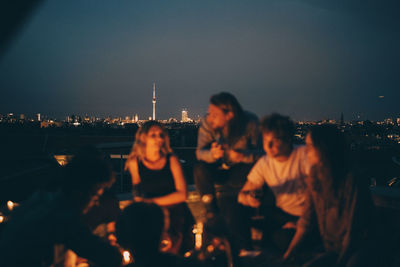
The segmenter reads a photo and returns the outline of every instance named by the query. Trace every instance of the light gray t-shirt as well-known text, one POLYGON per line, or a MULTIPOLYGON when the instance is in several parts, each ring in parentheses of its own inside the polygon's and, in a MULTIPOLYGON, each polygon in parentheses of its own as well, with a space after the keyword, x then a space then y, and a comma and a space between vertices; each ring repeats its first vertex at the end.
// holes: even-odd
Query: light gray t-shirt
POLYGON ((302 215, 305 198, 305 185, 304 181, 309 172, 310 167, 306 158, 306 147, 303 145, 294 148, 288 160, 280 162, 273 158, 266 155, 260 158, 256 163, 248 175, 247 179, 254 184, 261 187, 265 183, 268 185, 275 196, 276 200, 276 206, 288 213, 292 215, 298 216, 302 215))

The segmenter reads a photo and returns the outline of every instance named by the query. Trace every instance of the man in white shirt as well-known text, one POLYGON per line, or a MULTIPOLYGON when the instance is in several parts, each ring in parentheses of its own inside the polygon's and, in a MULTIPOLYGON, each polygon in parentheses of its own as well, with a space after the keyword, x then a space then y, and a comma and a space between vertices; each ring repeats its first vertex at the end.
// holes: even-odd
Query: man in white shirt
POLYGON ((261 203, 259 199, 255 198, 250 192, 262 189, 265 184, 273 194, 276 203, 267 203, 267 209, 263 212, 266 220, 266 225, 264 233, 264 240, 271 240, 280 251, 285 249, 294 233, 296 220, 302 215, 305 196, 305 189, 304 180, 308 173, 309 167, 306 158, 306 153, 305 146, 293 146, 293 138, 295 129, 294 124, 289 118, 278 114, 273 114, 264 118, 261 123, 261 128, 263 140, 263 145, 266 155, 260 158, 247 176, 247 182, 241 190, 238 196, 238 202, 244 205, 256 208, 260 207, 261 203))

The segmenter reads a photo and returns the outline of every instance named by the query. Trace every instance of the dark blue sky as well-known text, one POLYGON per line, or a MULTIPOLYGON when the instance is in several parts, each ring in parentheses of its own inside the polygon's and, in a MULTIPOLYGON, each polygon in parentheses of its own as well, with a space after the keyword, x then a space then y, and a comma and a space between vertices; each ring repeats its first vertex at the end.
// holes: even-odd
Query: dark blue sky
POLYGON ((39 7, 11 44, 0 61, 0 114, 9 112, 31 114, 38 112, 60 117, 70 114, 86 114, 131 116, 137 113, 141 119, 151 116, 152 82, 157 82, 157 118, 180 117, 181 108, 188 108, 190 118, 206 113, 209 96, 220 91, 229 91, 235 94, 244 107, 260 116, 273 112, 279 112, 300 120, 331 118, 338 119, 343 111, 346 120, 357 118, 374 120, 391 116, 400 117, 399 101, 400 93, 400 21, 397 17, 398 4, 394 1, 357 0, 337 1, 289 0, 249 1, 166 1, 136 0, 102 1, 97 0, 53 1, 47 0, 39 7))

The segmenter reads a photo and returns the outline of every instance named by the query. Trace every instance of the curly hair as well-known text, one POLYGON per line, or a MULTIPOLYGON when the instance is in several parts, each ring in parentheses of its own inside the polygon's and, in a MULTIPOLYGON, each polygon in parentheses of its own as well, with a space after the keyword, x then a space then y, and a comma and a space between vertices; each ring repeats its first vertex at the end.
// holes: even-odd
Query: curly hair
POLYGON ((288 116, 285 116, 275 113, 272 114, 264 117, 261 121, 261 125, 260 125, 262 133, 272 132, 274 133, 276 137, 289 143, 292 143, 293 141, 295 130, 295 126, 293 122, 288 116))

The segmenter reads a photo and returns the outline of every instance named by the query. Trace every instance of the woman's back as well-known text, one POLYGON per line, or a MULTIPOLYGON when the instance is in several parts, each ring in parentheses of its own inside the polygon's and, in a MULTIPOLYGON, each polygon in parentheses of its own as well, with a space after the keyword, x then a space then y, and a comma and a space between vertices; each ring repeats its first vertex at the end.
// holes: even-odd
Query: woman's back
POLYGON ((373 220, 374 216, 371 197, 367 187, 360 179, 354 171, 349 172, 341 184, 337 193, 334 192, 329 184, 319 182, 321 178, 318 178, 318 172, 314 169, 311 173, 311 183, 308 183, 308 186, 314 207, 318 223, 320 233, 326 249, 330 251, 335 251, 339 253, 346 247, 358 245, 365 240, 370 229, 370 225, 373 220))

